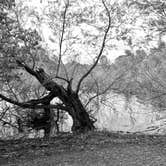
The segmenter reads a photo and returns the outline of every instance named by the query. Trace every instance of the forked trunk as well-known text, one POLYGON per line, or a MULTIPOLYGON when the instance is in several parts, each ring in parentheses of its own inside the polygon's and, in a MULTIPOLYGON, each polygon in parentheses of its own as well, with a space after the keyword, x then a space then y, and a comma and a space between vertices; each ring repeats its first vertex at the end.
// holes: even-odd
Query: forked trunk
MULTIPOLYGON (((67 91, 62 91, 60 96, 59 97, 64 104, 68 109, 66 111, 69 113, 73 120, 73 125, 71 129, 73 133, 80 133, 93 130, 95 129, 94 124, 94 120, 92 120, 87 112, 79 98, 79 97, 75 92, 71 91, 69 92, 71 93, 65 92, 67 91)), ((53 117, 52 119, 51 108, 45 108, 44 111, 45 113, 43 119, 45 124, 44 131, 44 137, 46 138, 50 137, 52 127, 52 123, 51 123, 54 119, 53 117)), ((50 102, 49 100, 45 102, 42 103, 49 106, 50 102)))

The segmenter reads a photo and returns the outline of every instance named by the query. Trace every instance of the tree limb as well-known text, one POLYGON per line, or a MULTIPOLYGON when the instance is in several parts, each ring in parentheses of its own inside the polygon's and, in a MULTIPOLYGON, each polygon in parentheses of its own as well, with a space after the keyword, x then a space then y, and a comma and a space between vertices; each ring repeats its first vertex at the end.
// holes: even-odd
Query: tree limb
POLYGON ((20 67, 23 67, 27 72, 35 77, 36 77, 36 78, 47 90, 52 92, 57 96, 62 94, 62 90, 65 94, 65 88, 64 90, 63 86, 59 85, 55 82, 52 79, 42 68, 37 69, 39 70, 34 70, 29 67, 29 66, 22 62, 18 60, 16 60, 16 61, 20 67))
POLYGON ((43 97, 44 98, 38 99, 33 99, 26 102, 25 103, 34 105, 47 103, 51 101, 54 97, 56 97, 51 91, 48 95, 43 97))
POLYGON ((58 79, 61 80, 62 80, 68 83, 71 82, 69 80, 62 77, 56 76, 57 77, 53 77, 58 79))
MULTIPOLYGON (((22 108, 36 109, 51 108, 64 110, 68 111, 68 108, 67 107, 62 105, 63 104, 59 104, 53 105, 54 104, 46 105, 41 103, 42 100, 43 102, 44 98, 43 99, 35 100, 29 100, 31 101, 20 103, 22 102, 15 101, 1 94, 0 93, 0 98, 4 100, 9 103, 16 105, 22 108)), ((46 99, 48 96, 45 97, 45 98, 46 99)))
POLYGON ((28 66, 19 60, 16 60, 16 62, 19 66, 24 68, 28 73, 36 77, 37 78, 38 77, 36 72, 28 66))
POLYGON ((103 90, 104 91, 99 92, 95 95, 90 98, 89 99, 87 103, 85 105, 86 108, 90 102, 97 97, 98 97, 104 94, 109 90, 111 89, 111 88, 116 82, 117 81, 126 73, 123 73, 116 78, 115 79, 110 85, 103 90))
POLYGON ((65 30, 66 18, 66 16, 67 10, 69 6, 69 0, 67 0, 67 2, 65 6, 65 9, 63 15, 63 20, 62 31, 60 39, 59 50, 59 54, 58 65, 57 69, 56 76, 58 76, 61 63, 62 57, 62 47, 65 30))
POLYGON ((79 81, 77 87, 76 92, 78 95, 78 93, 80 89, 81 84, 85 78, 89 75, 96 66, 97 65, 99 60, 102 55, 103 51, 105 47, 105 44, 108 33, 111 26, 111 18, 109 10, 105 2, 105 0, 102 0, 102 2, 106 10, 108 17, 108 25, 106 30, 105 31, 104 38, 103 36, 103 41, 101 47, 101 48, 98 55, 96 60, 89 70, 88 69, 87 73, 84 74, 79 81))
POLYGON ((0 116, 0 120, 3 119, 3 118, 6 114, 9 109, 9 107, 7 107, 6 109, 5 107, 5 111, 4 109, 0 116))

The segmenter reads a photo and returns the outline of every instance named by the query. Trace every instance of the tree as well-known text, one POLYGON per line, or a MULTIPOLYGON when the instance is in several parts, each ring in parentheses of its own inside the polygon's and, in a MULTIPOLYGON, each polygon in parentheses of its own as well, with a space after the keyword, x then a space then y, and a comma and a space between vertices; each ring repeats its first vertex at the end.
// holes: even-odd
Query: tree
MULTIPOLYGON (((155 48, 150 49, 150 53, 149 54, 145 59, 143 64, 141 65, 140 72, 142 75, 141 83, 143 88, 142 91, 142 95, 138 96, 141 98, 145 101, 149 102, 159 110, 165 110, 165 66, 165 42, 163 39, 165 36, 166 18, 165 20, 166 12, 166 2, 163 0, 142 0, 140 1, 129 1, 130 7, 134 6, 136 8, 139 10, 141 15, 146 17, 147 18, 146 23, 148 26, 150 31, 154 32, 154 33, 157 38, 157 42, 158 42, 155 48)), ((147 35, 147 36, 150 40, 152 39, 152 35, 147 35)))
MULTIPOLYGON (((147 16, 145 17, 149 19, 146 20, 146 24, 148 24, 149 28, 149 30, 156 33, 157 32, 158 39, 160 44, 161 41, 162 43, 162 36, 165 35, 166 19, 165 20, 166 12, 166 2, 163 0, 155 0, 149 1, 151 0, 142 0, 138 2, 136 1, 129 1, 130 6, 135 6, 135 8, 137 8, 142 16, 147 16)), ((151 40, 152 38, 149 34, 147 37, 151 40)))
POLYGON ((2 85, 6 90, 6 92, 0 94, 0 98, 5 101, 14 105, 20 107, 24 109, 30 109, 34 110, 43 109, 44 111, 44 116, 41 118, 33 119, 34 126, 42 123, 46 124, 44 128, 46 137, 50 136, 51 124, 51 115, 52 109, 56 109, 65 111, 69 113, 73 120, 73 124, 72 129, 73 132, 82 132, 92 130, 94 129, 94 121, 89 115, 79 96, 80 94, 81 86, 83 82, 92 72, 99 62, 103 52, 105 45, 106 39, 110 29, 111 23, 111 19, 110 12, 105 1, 102 0, 102 3, 105 9, 107 17, 107 22, 108 24, 104 31, 102 43, 98 54, 95 61, 85 73, 80 77, 74 90, 73 85, 73 78, 69 78, 68 76, 64 77, 60 74, 62 69, 66 70, 66 68, 62 61, 62 49, 63 39, 65 31, 67 10, 69 6, 69 0, 65 5, 63 16, 62 28, 60 38, 60 42, 59 46, 60 50, 58 58, 58 62, 56 65, 56 70, 53 78, 43 67, 38 67, 39 63, 38 58, 40 57, 36 53, 38 50, 38 54, 42 53, 39 48, 36 47, 38 44, 40 38, 37 32, 33 30, 24 30, 19 24, 18 18, 15 20, 6 13, 4 11, 1 17, 1 37, 6 36, 4 40, 1 44, 3 47, 1 53, 2 60, 1 63, 5 60, 8 66, 4 67, 8 70, 5 75, 0 76, 8 83, 12 84, 13 81, 17 86, 13 85, 11 89, 20 90, 20 86, 23 81, 19 72, 23 70, 27 72, 30 76, 35 78, 45 90, 44 96, 38 96, 39 98, 32 99, 33 93, 30 94, 30 99, 26 99, 22 100, 17 97, 21 95, 15 92, 11 96, 11 92, 7 90, 6 85, 2 85), (59 100, 60 102, 52 104, 51 102, 54 98, 59 100), (14 80, 16 76, 19 80, 14 80))

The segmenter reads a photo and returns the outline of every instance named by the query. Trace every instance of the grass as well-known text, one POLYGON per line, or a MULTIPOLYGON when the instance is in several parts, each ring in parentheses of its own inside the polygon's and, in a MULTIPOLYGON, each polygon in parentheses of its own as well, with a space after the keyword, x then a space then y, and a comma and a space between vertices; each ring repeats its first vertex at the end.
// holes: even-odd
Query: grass
POLYGON ((51 138, 50 140, 36 139, 15 140, 5 141, 0 141, 0 165, 3 166, 68 166, 153 166, 166 165, 166 136, 148 135, 124 134, 119 133, 97 132, 91 132, 86 134, 74 135, 69 134, 67 135, 61 135, 57 137, 51 138))

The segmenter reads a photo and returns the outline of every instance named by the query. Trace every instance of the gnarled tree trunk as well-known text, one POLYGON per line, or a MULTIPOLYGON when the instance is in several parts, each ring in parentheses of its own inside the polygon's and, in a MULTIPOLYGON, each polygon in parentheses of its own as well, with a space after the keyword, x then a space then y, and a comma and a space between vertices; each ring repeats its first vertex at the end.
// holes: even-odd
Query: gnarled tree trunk
MULTIPOLYGON (((80 100, 78 96, 79 95, 73 94, 68 96, 66 102, 67 100, 66 104, 70 109, 67 111, 72 118, 73 122, 72 128, 71 129, 73 133, 79 133, 93 130, 95 129, 94 124, 94 122, 90 117, 80 100)), ((51 122, 53 119, 51 117, 51 113, 50 108, 46 108, 48 109, 44 109, 45 113, 46 119, 47 120, 45 124, 46 124, 44 128, 44 137, 46 138, 50 137, 51 131, 51 122)))
MULTIPOLYGON (((51 79, 50 78, 47 73, 45 73, 43 69, 34 70, 32 69, 28 66, 17 60, 17 63, 22 67, 24 67, 27 72, 36 77, 39 82, 44 86, 49 93, 49 94, 39 99, 30 100, 26 102, 22 103, 17 102, 10 99, 0 94, 0 98, 1 98, 6 101, 24 108, 40 109, 43 108, 45 113, 44 118, 43 120, 42 118, 40 123, 45 124, 49 124, 44 128, 43 128, 45 132, 45 137, 49 137, 50 136, 51 128, 51 121, 53 120, 51 117, 51 109, 58 109, 63 110, 69 113, 73 120, 73 124, 72 129, 73 132, 83 132, 87 131, 94 130, 94 122, 90 117, 88 113, 82 103, 80 99, 77 91, 73 91, 71 87, 71 81, 67 81, 68 83, 68 87, 66 88, 58 84, 51 79), (58 104, 58 103, 54 104, 50 104, 50 103, 54 98, 58 98, 61 100, 62 104, 58 104)), ((35 121, 34 124, 38 127, 40 119, 39 121, 35 121)))
POLYGON ((94 122, 90 117, 83 105, 79 98, 79 97, 76 93, 72 91, 72 93, 70 93, 67 97, 67 102, 65 102, 67 106, 69 106, 70 109, 68 111, 69 115, 72 117, 73 121, 73 125, 71 129, 74 132, 83 132, 93 130, 95 129, 94 124, 94 122))

